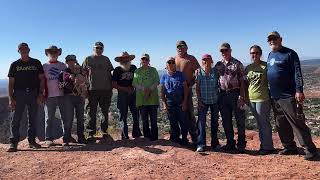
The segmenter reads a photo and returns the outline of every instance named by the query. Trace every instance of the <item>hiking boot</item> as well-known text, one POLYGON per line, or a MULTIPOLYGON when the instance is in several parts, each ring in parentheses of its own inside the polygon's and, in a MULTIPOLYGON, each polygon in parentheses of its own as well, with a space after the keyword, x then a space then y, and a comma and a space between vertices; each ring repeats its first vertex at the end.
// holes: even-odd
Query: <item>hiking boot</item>
POLYGON ((184 146, 188 146, 189 144, 189 142, 187 138, 182 138, 181 143, 180 141, 180 145, 184 146))
POLYGON ((317 151, 313 152, 308 152, 310 151, 306 152, 305 157, 304 155, 304 159, 310 161, 315 160, 320 157, 319 156, 319 155, 317 151))
POLYGON ((245 153, 245 147, 237 147, 238 152, 241 154, 245 153))
POLYGON ((236 151, 237 150, 235 146, 236 145, 230 145, 228 144, 223 146, 222 145, 221 150, 226 152, 231 151, 236 151))
POLYGON ((11 143, 7 151, 8 152, 17 152, 17 144, 13 143, 11 143))
POLYGON ((77 140, 75 138, 71 137, 69 140, 70 143, 77 143, 77 140))
POLYGON ((215 145, 211 146, 212 150, 215 151, 219 151, 221 149, 221 145, 219 144, 217 145, 215 145))
POLYGON ((29 148, 36 149, 42 148, 40 147, 42 146, 34 141, 33 142, 29 142, 29 148))
POLYGON ((278 155, 298 155, 299 153, 297 149, 284 149, 278 153, 280 154, 278 155))
POLYGON ((95 139, 92 135, 91 137, 88 137, 87 140, 88 143, 92 144, 96 142, 96 137, 95 139))
POLYGON ((204 152, 204 146, 202 145, 198 145, 196 151, 197 152, 204 152))
POLYGON ((274 149, 270 150, 260 149, 258 152, 259 155, 268 155, 276 153, 275 152, 275 150, 274 149))

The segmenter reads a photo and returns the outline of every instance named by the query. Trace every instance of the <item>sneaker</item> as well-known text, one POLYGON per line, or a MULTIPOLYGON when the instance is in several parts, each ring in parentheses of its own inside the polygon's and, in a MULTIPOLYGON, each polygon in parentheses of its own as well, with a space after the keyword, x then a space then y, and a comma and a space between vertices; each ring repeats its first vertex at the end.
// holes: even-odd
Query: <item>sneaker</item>
POLYGON ((320 157, 319 156, 319 155, 317 151, 312 153, 310 152, 306 152, 305 157, 304 155, 304 159, 310 161, 315 160, 320 157))
POLYGON ((52 146, 54 146, 55 145, 53 141, 51 140, 46 140, 45 144, 49 147, 52 146))
POLYGON ((29 142, 29 148, 36 149, 42 148, 41 147, 41 145, 37 143, 35 141, 33 142, 29 142))
POLYGON ((17 144, 13 143, 11 143, 7 151, 8 152, 17 152, 17 144))
POLYGON ((280 154, 278 155, 298 155, 299 153, 297 149, 284 149, 278 153, 280 154))
POLYGON ((200 146, 197 146, 196 152, 204 152, 204 146, 202 145, 198 145, 200 146))

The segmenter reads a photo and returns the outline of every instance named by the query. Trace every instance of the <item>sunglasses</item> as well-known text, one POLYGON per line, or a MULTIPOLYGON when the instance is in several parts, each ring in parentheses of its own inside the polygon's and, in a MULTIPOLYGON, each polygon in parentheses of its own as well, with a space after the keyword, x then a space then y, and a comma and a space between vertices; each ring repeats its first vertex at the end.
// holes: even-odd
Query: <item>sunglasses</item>
POLYGON ((103 47, 95 47, 95 49, 103 50, 103 47))
POLYGON ((141 58, 142 61, 149 61, 149 59, 144 57, 145 58, 141 58))
POLYGON ((187 47, 184 45, 178 45, 177 47, 178 49, 187 47))
POLYGON ((168 61, 167 64, 171 65, 175 64, 175 61, 168 61))
POLYGON ((230 51, 227 49, 221 49, 220 52, 222 53, 230 51))
POLYGON ((275 36, 271 37, 273 36, 269 37, 267 41, 270 42, 271 41, 275 41, 279 39, 279 37, 273 37, 275 36))
POLYGON ((260 54, 260 52, 250 52, 250 54, 260 54))

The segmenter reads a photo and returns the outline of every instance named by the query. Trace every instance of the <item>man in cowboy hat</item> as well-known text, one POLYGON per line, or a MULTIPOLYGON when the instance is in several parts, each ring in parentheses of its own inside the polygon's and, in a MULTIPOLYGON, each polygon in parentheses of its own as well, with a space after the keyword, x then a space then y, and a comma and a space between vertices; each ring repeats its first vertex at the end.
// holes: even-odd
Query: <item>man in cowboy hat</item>
POLYGON ((21 118, 26 106, 27 106, 28 110, 28 140, 30 148, 40 148, 41 146, 35 142, 36 132, 36 116, 38 108, 38 104, 42 104, 43 98, 42 94, 44 87, 44 74, 42 65, 40 61, 36 59, 29 57, 30 50, 27 43, 20 43, 18 47, 18 51, 21 55, 20 59, 12 63, 10 67, 8 75, 9 79, 9 104, 14 113, 11 125, 10 148, 9 146, 8 152, 16 152, 18 143, 20 139, 20 135, 19 131, 21 118))
POLYGON ((192 97, 193 96, 192 92, 192 88, 195 83, 195 72, 200 66, 197 60, 194 56, 188 54, 188 47, 185 41, 178 41, 176 44, 177 55, 175 57, 175 61, 177 70, 183 72, 183 73, 186 78, 188 87, 189 87, 188 98, 188 104, 186 112, 186 123, 188 127, 189 135, 190 133, 193 143, 196 144, 197 142, 197 132, 196 121, 193 111, 194 113, 194 108, 192 97))
POLYGON ((104 119, 101 120, 101 130, 104 138, 108 137, 107 133, 108 125, 108 114, 112 96, 112 73, 111 73, 114 69, 108 57, 102 55, 104 50, 104 46, 102 42, 95 42, 93 50, 93 55, 87 57, 84 61, 82 67, 86 70, 88 70, 89 88, 88 96, 89 102, 89 114, 90 118, 87 126, 88 134, 89 132, 88 141, 91 143, 95 142, 94 136, 96 133, 97 128, 96 127, 96 116, 98 104, 100 106, 104 119))
POLYGON ((45 133, 45 138, 47 146, 51 146, 54 145, 53 139, 58 138, 53 135, 57 132, 59 127, 55 127, 55 122, 56 117, 55 116, 57 106, 59 109, 63 126, 63 135, 64 133, 63 139, 64 143, 68 143, 70 141, 70 137, 67 137, 68 123, 66 121, 64 109, 64 96, 63 89, 59 87, 59 81, 58 79, 60 72, 66 69, 66 65, 58 60, 58 57, 62 54, 62 49, 53 45, 46 49, 45 48, 45 53, 48 58, 48 62, 43 65, 45 76, 46 81, 45 86, 46 108, 47 108, 46 114, 45 133))
POLYGON ((129 139, 128 133, 127 116, 128 112, 128 108, 130 108, 133 120, 133 124, 132 137, 137 138, 142 135, 139 126, 139 114, 136 105, 136 100, 135 91, 132 85, 133 78, 134 72, 137 68, 136 66, 131 64, 131 62, 135 57, 135 55, 130 55, 126 52, 122 52, 119 56, 115 58, 115 61, 120 63, 120 66, 116 67, 113 73, 112 81, 113 83, 113 87, 118 90, 118 95, 117 106, 120 112, 120 120, 123 125, 123 129, 121 135, 122 139, 129 139))

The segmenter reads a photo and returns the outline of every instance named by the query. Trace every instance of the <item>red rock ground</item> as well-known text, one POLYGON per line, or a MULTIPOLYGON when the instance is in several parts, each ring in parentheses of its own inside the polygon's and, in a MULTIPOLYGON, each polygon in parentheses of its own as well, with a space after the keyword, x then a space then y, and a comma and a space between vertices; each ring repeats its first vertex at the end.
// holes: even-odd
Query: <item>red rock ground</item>
MULTIPOLYGON (((85 147, 75 146, 69 148, 60 146, 35 150, 28 149, 26 141, 20 142, 19 147, 20 151, 13 153, 7 153, 6 149, 8 145, 0 144, 0 179, 110 179, 320 179, 320 161, 313 161, 311 162, 303 160, 303 155, 285 156, 276 155, 258 156, 255 151, 259 148, 259 144, 258 133, 251 131, 247 132, 248 139, 247 154, 230 154, 209 151, 201 154, 195 152, 191 149, 186 149, 176 144, 173 144, 166 140, 159 140, 155 142, 150 142, 144 139, 129 140, 125 142, 117 140, 112 141, 111 139, 100 141, 96 144, 85 147)), ((274 141, 277 148, 281 148, 278 137, 275 133, 274 141)), ((318 147, 320 147, 320 138, 314 138, 318 147)))

